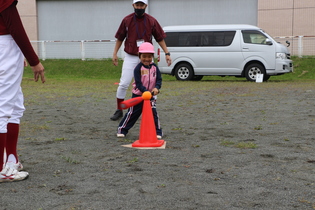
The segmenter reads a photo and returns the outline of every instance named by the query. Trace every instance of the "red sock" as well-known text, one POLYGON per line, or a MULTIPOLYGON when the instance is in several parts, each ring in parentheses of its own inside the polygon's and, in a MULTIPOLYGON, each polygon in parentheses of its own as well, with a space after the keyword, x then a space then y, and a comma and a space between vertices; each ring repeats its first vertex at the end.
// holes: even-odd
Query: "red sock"
POLYGON ((7 157, 11 154, 13 154, 18 162, 17 147, 18 138, 19 134, 19 124, 8 123, 7 128, 7 138, 6 149, 7 157))
POLYGON ((117 98, 117 109, 121 110, 120 105, 120 103, 124 101, 124 99, 121 99, 117 98))
POLYGON ((1 169, 0 171, 2 171, 3 167, 4 160, 3 156, 4 158, 4 150, 6 146, 6 144, 7 134, 5 133, 0 133, 0 169, 1 169))

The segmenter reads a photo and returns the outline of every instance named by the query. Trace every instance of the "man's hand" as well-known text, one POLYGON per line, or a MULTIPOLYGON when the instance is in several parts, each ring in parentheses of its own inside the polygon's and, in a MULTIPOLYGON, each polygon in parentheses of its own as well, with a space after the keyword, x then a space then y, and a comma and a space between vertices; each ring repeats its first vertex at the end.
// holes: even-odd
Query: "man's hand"
POLYGON ((43 84, 45 82, 44 69, 43 65, 40 63, 35 66, 31 66, 32 71, 33 69, 34 75, 34 81, 37 82, 39 78, 39 76, 43 84))
POLYGON ((166 55, 166 61, 169 67, 172 63, 172 60, 170 56, 171 55, 166 55))
POLYGON ((118 56, 117 55, 113 55, 112 61, 113 63, 113 65, 118 66, 118 56))

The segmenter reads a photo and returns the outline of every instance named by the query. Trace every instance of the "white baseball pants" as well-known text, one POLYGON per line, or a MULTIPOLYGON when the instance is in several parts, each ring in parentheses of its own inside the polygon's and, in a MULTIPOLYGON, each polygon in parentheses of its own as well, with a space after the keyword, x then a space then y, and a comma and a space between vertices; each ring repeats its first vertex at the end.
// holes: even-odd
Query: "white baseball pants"
POLYGON ((10 123, 20 124, 20 118, 22 117, 25 110, 23 94, 21 88, 21 83, 23 74, 24 66, 24 57, 20 49, 16 43, 13 39, 11 35, 0 35, 0 133, 7 133, 7 124, 10 123))
POLYGON ((117 90, 116 97, 119 99, 123 99, 126 97, 126 93, 128 89, 134 75, 134 69, 140 61, 138 56, 132 55, 126 53, 124 59, 122 68, 122 72, 119 85, 117 90))

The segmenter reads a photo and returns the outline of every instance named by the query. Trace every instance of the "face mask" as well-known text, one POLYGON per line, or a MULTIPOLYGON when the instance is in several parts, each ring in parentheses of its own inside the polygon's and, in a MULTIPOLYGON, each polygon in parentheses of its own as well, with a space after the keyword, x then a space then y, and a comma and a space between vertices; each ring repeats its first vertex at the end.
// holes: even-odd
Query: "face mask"
POLYGON ((135 14, 139 17, 140 17, 145 13, 145 9, 133 9, 135 10, 135 14))

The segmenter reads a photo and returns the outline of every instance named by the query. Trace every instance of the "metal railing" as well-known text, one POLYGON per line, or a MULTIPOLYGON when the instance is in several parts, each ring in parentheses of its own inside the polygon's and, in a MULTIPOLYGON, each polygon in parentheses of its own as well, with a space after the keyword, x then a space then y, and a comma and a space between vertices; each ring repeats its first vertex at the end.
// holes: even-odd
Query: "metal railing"
MULTIPOLYGON (((37 53, 42 60, 51 59, 79 59, 83 60, 90 59, 98 59, 111 58, 115 44, 115 40, 83 40, 75 41, 70 41, 31 41, 34 48, 37 53)), ((121 48, 118 56, 121 57, 123 56, 121 48)))
MULTIPOLYGON (((83 60, 90 59, 102 59, 111 58, 114 48, 115 44, 115 40, 82 40, 78 41, 31 41, 32 45, 39 56, 41 60, 50 59, 79 59, 83 60)), ((278 42, 282 43, 283 45, 287 46, 286 41, 290 41, 290 45, 288 47, 291 55, 300 57, 307 56, 315 56, 315 36, 277 36, 273 38, 278 42)), ((119 58, 123 58, 123 47, 121 47, 118 53, 119 58)), ((158 47, 157 43, 154 43, 155 47, 158 47)))
POLYGON ((300 57, 307 56, 315 56, 315 36, 278 36, 273 38, 275 39, 275 40, 286 46, 287 46, 286 41, 290 41, 290 45, 288 47, 291 54, 291 55, 300 57))

